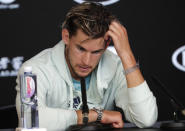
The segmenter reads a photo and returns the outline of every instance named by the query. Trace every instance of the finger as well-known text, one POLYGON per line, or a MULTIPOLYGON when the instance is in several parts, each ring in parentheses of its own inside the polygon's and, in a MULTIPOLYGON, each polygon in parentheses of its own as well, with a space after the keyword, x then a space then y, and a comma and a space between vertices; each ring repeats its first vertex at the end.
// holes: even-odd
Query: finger
POLYGON ((104 36, 104 39, 107 40, 108 40, 109 36, 110 37, 107 32, 109 31, 107 31, 104 36))
POLYGON ((120 28, 123 30, 124 34, 128 35, 127 34, 127 31, 125 27, 123 26, 120 28))
MULTIPOLYGON (((125 27, 118 21, 119 22, 115 21, 111 23, 114 27, 118 29, 120 32, 121 33, 123 33, 127 35, 127 31, 125 27)), ((124 34, 122 34, 122 35, 123 35, 124 34)))
POLYGON ((105 45, 106 43, 105 49, 108 47, 111 41, 111 38, 109 36, 108 40, 105 40, 105 45))
POLYGON ((116 23, 117 23, 121 25, 124 25, 120 22, 122 21, 120 21, 117 19, 111 22, 116 23))
POLYGON ((106 33, 112 38, 112 39, 114 43, 118 38, 118 36, 112 31, 110 30, 106 33))
POLYGON ((122 120, 120 124, 121 128, 125 127, 124 126, 124 122, 122 120))
POLYGON ((116 123, 112 123, 112 126, 115 128, 123 128, 123 124, 122 123, 114 122, 116 123))
POLYGON ((111 31, 117 35, 118 37, 123 38, 127 38, 128 37, 126 28, 125 27, 121 25, 121 27, 120 25, 118 30, 118 25, 116 28, 116 24, 118 23, 115 23, 110 26, 110 31, 111 31))
POLYGON ((109 26, 109 30, 116 34, 117 36, 121 36, 123 33, 122 32, 122 28, 120 26, 119 28, 112 24, 109 26))
POLYGON ((106 34, 104 35, 104 39, 106 46, 105 44, 105 49, 108 47, 111 42, 111 38, 106 31, 106 34))
POLYGON ((113 26, 121 32, 121 30, 119 29, 126 28, 119 22, 115 21, 110 24, 113 26))
POLYGON ((115 128, 119 128, 119 125, 116 123, 112 123, 112 126, 115 128))
POLYGON ((115 28, 120 29, 120 27, 124 26, 123 25, 116 21, 115 21, 111 23, 114 27, 115 25, 115 28))

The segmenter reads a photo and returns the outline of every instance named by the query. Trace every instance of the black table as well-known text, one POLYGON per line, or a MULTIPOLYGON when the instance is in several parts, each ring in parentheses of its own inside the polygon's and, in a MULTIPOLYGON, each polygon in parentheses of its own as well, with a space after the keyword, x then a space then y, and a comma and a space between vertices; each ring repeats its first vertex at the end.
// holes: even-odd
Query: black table
MULTIPOLYGON (((179 130, 181 129, 176 130, 178 129, 171 130, 173 129, 167 130, 160 129, 160 127, 161 123, 168 122, 173 122, 171 121, 161 121, 163 122, 158 122, 153 125, 153 127, 149 128, 138 128, 133 124, 129 123, 125 123, 124 126, 125 127, 121 129, 117 129, 113 128, 115 129, 109 128, 100 129, 100 131, 185 131, 185 130, 179 130)), ((0 129, 0 131, 15 131, 15 129, 0 129)), ((87 130, 85 129, 83 130, 85 130, 87 131, 88 129, 87 130)), ((184 120, 183 122, 185 122, 184 120)))
MULTIPOLYGON (((185 131, 185 129, 160 129, 160 127, 161 123, 172 122, 174 121, 164 121, 162 122, 158 122, 153 125, 153 127, 147 128, 139 128, 135 126, 136 125, 130 123, 126 123, 124 124, 124 128, 120 129, 111 128, 111 126, 109 125, 103 125, 102 127, 102 124, 96 124, 93 123, 88 126, 89 127, 84 126, 80 127, 81 126, 73 126, 73 128, 70 128, 66 131, 73 131, 75 130, 71 130, 73 129, 77 128, 76 129, 75 131, 78 130, 81 131, 99 130, 104 131, 185 131), (96 125, 95 128, 94 125, 96 125), (99 126, 97 127, 96 127, 97 125, 99 126)), ((183 122, 185 122, 184 120, 183 122)))
MULTIPOLYGON (((121 129, 107 129, 104 131, 185 131, 183 130, 164 130, 157 128, 150 128, 146 129, 134 128, 125 128, 121 129)), ((15 129, 0 129, 0 131, 15 131, 15 129)), ((103 130, 102 129, 102 131, 103 131, 103 130)))

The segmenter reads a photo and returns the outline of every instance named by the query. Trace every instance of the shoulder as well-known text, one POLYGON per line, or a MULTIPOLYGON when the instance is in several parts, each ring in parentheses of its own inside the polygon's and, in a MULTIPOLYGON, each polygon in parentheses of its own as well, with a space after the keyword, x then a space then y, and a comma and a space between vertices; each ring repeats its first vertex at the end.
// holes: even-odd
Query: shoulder
POLYGON ((54 47, 46 49, 42 51, 36 55, 24 62, 20 69, 19 70, 19 74, 22 73, 23 73, 24 69, 24 67, 29 66, 31 66, 33 70, 33 72, 38 73, 36 74, 40 74, 42 72, 46 72, 53 69, 51 68, 54 68, 54 64, 52 60, 52 53, 55 49, 57 45, 58 47, 58 44, 54 46, 54 47))
POLYGON ((23 63, 22 67, 29 66, 36 66, 36 67, 45 65, 46 66, 50 61, 50 53, 52 49, 51 47, 50 49, 46 49, 42 51, 33 57, 23 63))

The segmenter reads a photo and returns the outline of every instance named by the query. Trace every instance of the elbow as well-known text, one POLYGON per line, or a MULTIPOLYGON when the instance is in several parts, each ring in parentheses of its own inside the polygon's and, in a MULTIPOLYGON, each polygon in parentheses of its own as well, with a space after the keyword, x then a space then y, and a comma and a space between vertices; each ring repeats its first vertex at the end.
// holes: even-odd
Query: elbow
POLYGON ((158 116, 158 112, 156 108, 155 112, 154 110, 152 114, 149 114, 144 117, 140 120, 141 121, 137 123, 139 124, 135 124, 140 128, 146 128, 151 127, 156 123, 158 116))
POLYGON ((151 127, 155 124, 156 120, 154 119, 150 120, 141 121, 143 122, 138 125, 136 125, 140 128, 146 128, 151 127))

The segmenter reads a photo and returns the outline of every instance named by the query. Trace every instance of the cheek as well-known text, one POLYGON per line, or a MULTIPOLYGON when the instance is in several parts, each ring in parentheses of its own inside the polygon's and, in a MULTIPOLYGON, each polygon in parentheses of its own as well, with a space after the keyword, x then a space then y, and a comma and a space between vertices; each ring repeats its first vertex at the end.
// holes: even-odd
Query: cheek
POLYGON ((80 61, 81 56, 80 53, 78 53, 75 49, 71 48, 69 52, 69 57, 72 65, 78 64, 80 61))
POLYGON ((101 56, 102 55, 96 55, 92 57, 92 61, 94 66, 95 66, 99 63, 101 56))

